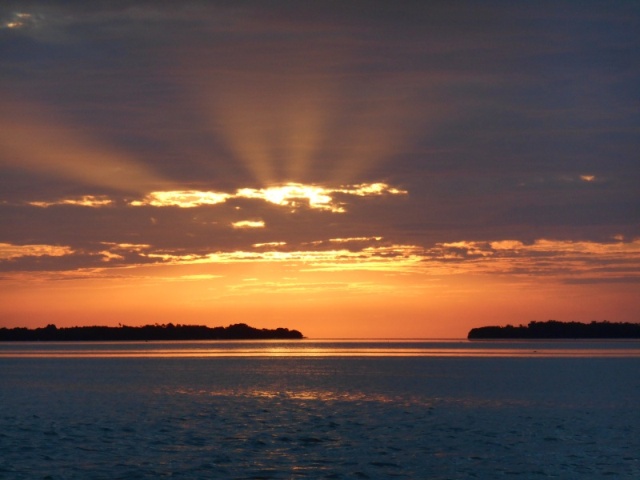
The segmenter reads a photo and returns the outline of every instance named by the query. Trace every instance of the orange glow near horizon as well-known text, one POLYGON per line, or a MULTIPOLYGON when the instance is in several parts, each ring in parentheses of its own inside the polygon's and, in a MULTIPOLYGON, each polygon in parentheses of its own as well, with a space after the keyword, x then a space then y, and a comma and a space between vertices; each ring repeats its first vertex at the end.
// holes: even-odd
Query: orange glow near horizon
POLYGON ((633 306, 636 291, 634 285, 572 285, 553 283, 532 286, 531 282, 491 281, 485 277, 463 276, 449 279, 435 278, 425 282, 417 276, 391 276, 369 272, 348 272, 338 277, 320 272, 277 274, 268 266, 258 268, 254 265, 235 265, 216 276, 189 269, 180 276, 173 271, 159 272, 139 271, 137 278, 71 279, 61 282, 33 281, 28 285, 12 285, 2 291, 0 299, 4 304, 2 326, 40 327, 50 323, 60 326, 166 323, 201 324, 212 326, 245 323, 261 328, 285 327, 298 329, 309 338, 463 338, 470 328, 483 325, 527 323, 532 320, 601 320, 614 318, 621 321, 635 321, 633 306))

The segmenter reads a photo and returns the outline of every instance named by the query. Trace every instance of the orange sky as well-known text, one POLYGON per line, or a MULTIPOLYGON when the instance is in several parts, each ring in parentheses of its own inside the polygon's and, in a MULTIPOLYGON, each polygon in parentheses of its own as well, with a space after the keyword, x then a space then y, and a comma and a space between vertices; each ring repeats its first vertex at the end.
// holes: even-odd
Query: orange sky
POLYGON ((5 287, 0 294, 5 326, 39 326, 49 323, 66 325, 174 323, 220 325, 243 322, 265 328, 284 326, 301 330, 308 337, 422 337, 463 338, 471 327, 488 324, 525 323, 531 320, 561 319, 586 321, 610 319, 634 321, 636 313, 636 288, 634 284, 567 283, 567 279, 588 278, 589 273, 553 274, 538 277, 494 272, 511 268, 502 260, 485 260, 479 272, 465 272, 465 266, 430 265, 424 260, 409 266, 394 258, 353 271, 353 261, 348 261, 344 271, 330 261, 313 263, 283 261, 232 261, 223 265, 212 262, 194 264, 158 265, 56 273, 14 275, 4 281, 5 287))

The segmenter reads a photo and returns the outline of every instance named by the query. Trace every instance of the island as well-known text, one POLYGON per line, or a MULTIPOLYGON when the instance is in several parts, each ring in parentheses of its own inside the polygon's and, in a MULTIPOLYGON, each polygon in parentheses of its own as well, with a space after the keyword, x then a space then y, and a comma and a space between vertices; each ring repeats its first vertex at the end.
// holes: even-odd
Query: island
POLYGON ((503 326, 488 326, 471 329, 467 338, 471 340, 480 339, 619 339, 640 338, 640 323, 614 323, 606 321, 586 323, 576 322, 564 322, 553 320, 543 322, 533 321, 526 326, 522 325, 515 327, 511 325, 503 326))
POLYGON ((0 341, 172 341, 205 340, 277 340, 303 339, 303 335, 298 331, 285 328, 267 329, 258 329, 243 323, 235 324, 224 327, 210 327, 198 325, 175 325, 171 323, 140 326, 127 326, 121 325, 117 327, 98 326, 68 327, 59 328, 52 324, 45 327, 32 329, 24 328, 0 328, 0 341))

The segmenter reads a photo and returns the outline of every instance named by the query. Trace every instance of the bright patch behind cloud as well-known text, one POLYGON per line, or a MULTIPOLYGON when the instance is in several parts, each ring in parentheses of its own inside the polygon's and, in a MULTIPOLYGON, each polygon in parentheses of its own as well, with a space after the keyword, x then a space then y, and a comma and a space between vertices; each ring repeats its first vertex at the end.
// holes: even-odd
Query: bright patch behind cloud
POLYGON ((233 228, 239 229, 250 228, 264 228, 265 226, 265 222, 261 220, 256 221, 248 220, 243 220, 245 221, 240 221, 232 223, 233 228))
POLYGON ((345 204, 336 199, 336 194, 361 197, 389 195, 407 195, 407 191, 392 187, 384 183, 362 184, 342 186, 334 188, 296 183, 289 183, 282 185, 278 185, 265 188, 239 188, 234 193, 190 190, 180 191, 161 191, 151 192, 142 199, 130 202, 131 206, 150 206, 159 207, 176 206, 182 208, 192 208, 223 203, 233 199, 256 199, 295 210, 303 207, 340 213, 345 213, 345 204))
POLYGON ((225 193, 190 190, 185 190, 183 191, 159 191, 150 193, 141 201, 133 201, 129 204, 133 206, 152 206, 156 207, 175 206, 182 208, 191 208, 208 205, 213 205, 223 203, 231 196, 225 193))

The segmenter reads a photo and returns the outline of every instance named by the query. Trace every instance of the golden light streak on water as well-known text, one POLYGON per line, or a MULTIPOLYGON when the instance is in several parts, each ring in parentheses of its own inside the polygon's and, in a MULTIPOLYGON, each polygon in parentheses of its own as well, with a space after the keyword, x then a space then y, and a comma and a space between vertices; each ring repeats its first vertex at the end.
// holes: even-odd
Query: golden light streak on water
POLYGON ((5 358, 265 358, 364 357, 451 357, 470 358, 617 358, 640 357, 640 341, 609 341, 543 342, 508 342, 444 342, 430 341, 425 343, 396 341, 380 342, 364 341, 360 342, 346 341, 342 342, 298 341, 288 343, 265 341, 205 341, 183 342, 53 342, 45 345, 28 342, 20 344, 6 342, 0 346, 0 357, 5 358))

